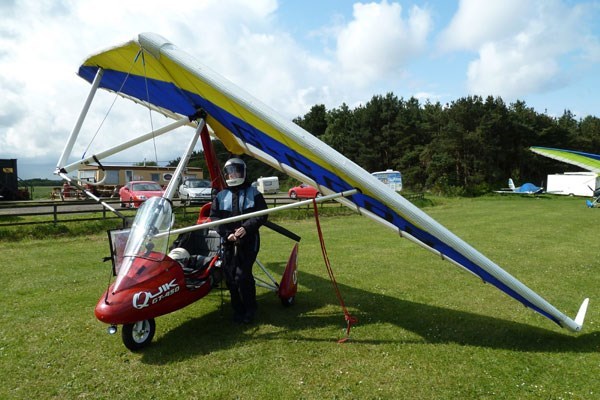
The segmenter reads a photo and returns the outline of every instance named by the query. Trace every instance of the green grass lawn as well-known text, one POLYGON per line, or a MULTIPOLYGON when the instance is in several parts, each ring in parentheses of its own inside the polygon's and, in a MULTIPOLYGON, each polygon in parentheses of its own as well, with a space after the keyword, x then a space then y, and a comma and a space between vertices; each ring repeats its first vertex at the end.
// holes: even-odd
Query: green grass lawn
POLYGON ((54 187, 62 187, 60 186, 62 185, 58 184, 55 186, 35 186, 33 189, 32 200, 47 200, 51 199, 51 196, 53 189, 54 191, 54 187))
MULTIPOLYGON (((302 236, 299 257, 299 290, 296 305, 284 309, 275 295, 259 287, 259 318, 254 326, 238 326, 231 323, 227 295, 223 301, 218 291, 180 311, 156 319, 157 331, 153 344, 141 353, 132 353, 123 346, 119 335, 110 336, 92 312, 109 281, 109 265, 100 260, 109 253, 104 234, 48 238, 43 240, 0 241, 0 252, 3 256, 0 339, 0 399, 61 398, 162 399, 166 398, 265 399, 600 399, 600 325, 599 286, 600 252, 596 238, 600 210, 586 208, 582 199, 553 197, 532 198, 491 196, 475 199, 436 199, 424 210, 572 318, 584 297, 592 298, 583 331, 574 335, 528 309, 500 291, 362 216, 328 216, 321 220, 328 253, 347 307, 359 321, 351 331, 351 341, 338 345, 345 332, 344 317, 327 276, 313 219, 277 221, 302 236)), ((263 228, 260 260, 279 277, 293 243, 263 228)))

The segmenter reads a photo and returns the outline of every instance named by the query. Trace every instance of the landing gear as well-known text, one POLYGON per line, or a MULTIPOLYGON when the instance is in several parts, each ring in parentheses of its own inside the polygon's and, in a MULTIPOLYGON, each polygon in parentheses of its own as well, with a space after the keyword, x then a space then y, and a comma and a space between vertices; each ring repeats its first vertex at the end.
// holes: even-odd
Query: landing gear
POLYGON ((291 296, 293 297, 284 298, 280 298, 281 302, 284 307, 289 307, 295 304, 295 296, 291 296))
POLYGON ((125 346, 132 351, 136 351, 148 346, 154 337, 156 325, 154 318, 142 321, 123 325, 122 332, 122 339, 125 346))

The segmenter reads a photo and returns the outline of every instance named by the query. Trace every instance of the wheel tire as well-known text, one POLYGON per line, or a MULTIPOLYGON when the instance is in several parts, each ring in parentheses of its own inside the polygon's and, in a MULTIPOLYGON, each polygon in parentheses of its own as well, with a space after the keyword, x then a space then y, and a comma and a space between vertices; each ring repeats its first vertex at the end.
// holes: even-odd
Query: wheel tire
POLYGON ((295 296, 291 296, 293 297, 285 298, 280 298, 281 302, 284 307, 290 307, 294 305, 295 303, 295 296))
POLYGON ((149 345, 154 337, 156 325, 154 319, 149 319, 147 320, 141 321, 134 323, 123 325, 122 332, 122 339, 125 346, 132 351, 137 351, 149 345))
POLYGON ((289 196, 290 198, 295 200, 298 197, 296 192, 295 191, 291 191, 293 192, 290 192, 289 196))

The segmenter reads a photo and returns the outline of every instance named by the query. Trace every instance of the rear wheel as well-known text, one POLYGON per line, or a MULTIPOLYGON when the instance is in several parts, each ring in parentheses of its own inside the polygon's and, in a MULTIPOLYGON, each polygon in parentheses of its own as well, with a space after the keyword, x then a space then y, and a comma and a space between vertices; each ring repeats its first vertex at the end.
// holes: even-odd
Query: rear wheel
POLYGON ((295 304, 295 296, 291 296, 293 297, 285 298, 280 298, 281 302, 284 307, 289 307, 295 304))
POLYGON ((149 320, 140 321, 133 323, 123 325, 122 332, 122 339, 125 346, 132 351, 137 351, 149 345, 153 338, 155 333, 155 319, 147 319, 149 320))
POLYGON ((298 197, 296 192, 295 191, 291 191, 293 192, 290 192, 289 197, 292 199, 297 199, 297 197, 298 197))

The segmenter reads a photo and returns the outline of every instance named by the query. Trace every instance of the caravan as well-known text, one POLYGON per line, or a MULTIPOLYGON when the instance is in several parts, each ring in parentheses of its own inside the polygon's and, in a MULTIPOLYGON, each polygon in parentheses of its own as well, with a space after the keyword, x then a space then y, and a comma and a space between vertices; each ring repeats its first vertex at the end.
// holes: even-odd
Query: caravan
POLYGON ((395 170, 387 169, 386 171, 374 172, 371 174, 397 192, 400 192, 402 189, 402 176, 400 172, 395 170))
POLYGON ((261 177, 257 179, 257 184, 256 186, 259 192, 263 194, 276 194, 279 190, 279 181, 277 176, 273 176, 271 177, 261 177))

